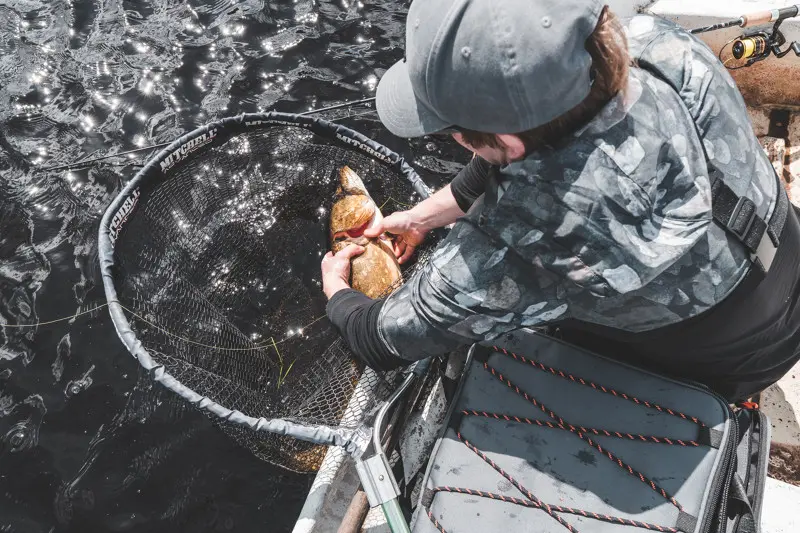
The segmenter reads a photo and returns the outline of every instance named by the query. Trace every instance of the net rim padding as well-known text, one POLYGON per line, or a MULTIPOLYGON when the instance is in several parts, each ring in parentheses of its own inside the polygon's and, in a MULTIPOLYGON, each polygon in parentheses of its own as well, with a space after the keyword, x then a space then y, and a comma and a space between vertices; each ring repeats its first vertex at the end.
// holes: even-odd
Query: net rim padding
POLYGON ((163 149, 145 165, 123 189, 106 209, 99 228, 99 262, 109 312, 120 340, 154 380, 175 393, 199 409, 234 424, 248 427, 253 430, 289 436, 317 444, 342 447, 352 455, 360 454, 369 440, 369 432, 363 427, 354 428, 308 427, 286 419, 255 418, 236 410, 231 410, 192 390, 169 373, 164 366, 156 362, 134 333, 119 301, 114 283, 113 269, 115 265, 114 248, 118 236, 148 188, 169 177, 172 172, 193 155, 223 144, 236 135, 247 132, 285 126, 301 127, 348 148, 357 150, 381 162, 404 176, 423 199, 429 197, 431 192, 414 169, 400 155, 354 130, 322 119, 290 113, 270 112, 245 114, 225 118, 209 123, 183 135, 163 149))

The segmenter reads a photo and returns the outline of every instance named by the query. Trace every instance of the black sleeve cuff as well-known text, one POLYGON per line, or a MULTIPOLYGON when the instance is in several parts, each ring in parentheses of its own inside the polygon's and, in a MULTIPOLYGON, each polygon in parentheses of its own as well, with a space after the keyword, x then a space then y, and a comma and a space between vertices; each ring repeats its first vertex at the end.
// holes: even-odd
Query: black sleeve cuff
POLYGON ((412 363, 394 355, 381 339, 378 333, 378 320, 384 299, 373 300, 362 293, 353 289, 346 289, 335 293, 326 306, 326 314, 355 355, 367 365, 376 370, 389 370, 412 363))
POLYGON ((485 191, 491 165, 485 160, 476 156, 461 170, 451 182, 450 187, 457 204, 462 211, 466 213, 478 197, 480 197, 485 191))

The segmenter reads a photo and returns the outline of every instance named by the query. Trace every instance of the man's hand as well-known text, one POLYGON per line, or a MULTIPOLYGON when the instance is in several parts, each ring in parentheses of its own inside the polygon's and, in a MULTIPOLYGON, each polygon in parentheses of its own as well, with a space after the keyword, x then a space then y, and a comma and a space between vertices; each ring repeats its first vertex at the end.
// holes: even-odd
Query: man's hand
POLYGON ((393 242, 393 250, 400 264, 403 264, 411 258, 417 247, 421 245, 427 235, 428 231, 419 228, 409 211, 400 211, 392 214, 383 219, 381 223, 372 228, 365 230, 364 235, 369 238, 376 238, 387 232, 397 235, 393 242))
POLYGON ((334 255, 330 250, 324 257, 321 263, 323 291, 329 300, 336 292, 350 287, 349 283, 352 258, 364 252, 364 248, 355 244, 351 244, 334 255))

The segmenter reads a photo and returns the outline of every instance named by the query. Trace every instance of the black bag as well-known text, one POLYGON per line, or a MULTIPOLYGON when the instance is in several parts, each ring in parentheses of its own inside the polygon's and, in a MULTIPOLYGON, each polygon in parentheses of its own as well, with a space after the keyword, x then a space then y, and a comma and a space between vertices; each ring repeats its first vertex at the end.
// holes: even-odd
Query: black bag
POLYGON ((746 533, 758 531, 771 429, 765 415, 755 410, 732 410, 725 400, 701 385, 682 383, 599 356, 549 337, 524 330, 507 335, 494 347, 473 345, 466 369, 429 462, 412 526, 413 532, 539 532, 582 531, 618 532, 647 531, 698 533, 746 533))

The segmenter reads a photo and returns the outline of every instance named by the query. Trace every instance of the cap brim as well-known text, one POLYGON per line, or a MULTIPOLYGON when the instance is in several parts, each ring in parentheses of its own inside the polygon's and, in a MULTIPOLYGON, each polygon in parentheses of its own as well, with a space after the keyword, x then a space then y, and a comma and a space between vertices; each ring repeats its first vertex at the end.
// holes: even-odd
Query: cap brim
POLYGON ((376 108, 381 121, 387 129, 397 136, 406 138, 417 137, 438 132, 453 125, 443 120, 434 113, 422 102, 415 97, 408 72, 407 65, 404 61, 400 61, 391 67, 384 75, 379 82, 376 95, 376 108))

